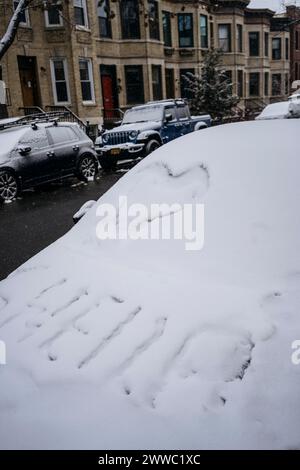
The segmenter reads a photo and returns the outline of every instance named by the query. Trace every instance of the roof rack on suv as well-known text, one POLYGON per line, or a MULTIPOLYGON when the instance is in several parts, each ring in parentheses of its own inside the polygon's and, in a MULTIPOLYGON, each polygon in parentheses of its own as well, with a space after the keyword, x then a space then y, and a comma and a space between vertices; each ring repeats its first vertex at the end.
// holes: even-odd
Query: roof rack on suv
POLYGON ((160 104, 167 103, 182 104, 182 103, 186 104, 188 102, 183 98, 176 98, 172 99, 168 99, 153 101, 149 101, 145 104, 157 104, 162 103, 160 104))
POLYGON ((2 124, 0 120, 0 131, 3 131, 12 128, 41 123, 62 122, 76 122, 85 131, 87 130, 87 126, 75 115, 68 109, 63 110, 56 110, 45 112, 43 111, 39 113, 33 114, 28 115, 20 117, 16 117, 15 119, 7 119, 2 122, 2 124))

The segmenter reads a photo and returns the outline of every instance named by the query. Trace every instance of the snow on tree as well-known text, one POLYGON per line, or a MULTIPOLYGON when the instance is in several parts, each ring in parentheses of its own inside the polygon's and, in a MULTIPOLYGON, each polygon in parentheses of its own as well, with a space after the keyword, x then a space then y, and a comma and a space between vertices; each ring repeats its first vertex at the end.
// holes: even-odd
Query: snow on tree
POLYGON ((204 113, 208 113, 214 118, 221 118, 233 114, 233 109, 239 101, 238 97, 232 93, 232 82, 228 75, 221 65, 222 52, 216 49, 212 49, 205 53, 200 75, 198 75, 188 72, 183 77, 184 82, 184 87, 190 98, 190 105, 192 112, 197 114, 204 113))
POLYGON ((18 4, 13 12, 9 22, 6 30, 2 38, 0 38, 0 60, 1 60, 13 42, 17 33, 18 28, 20 23, 22 19, 22 16, 25 10, 31 7, 38 8, 45 10, 55 7, 59 10, 63 9, 62 8, 60 0, 19 0, 18 4))

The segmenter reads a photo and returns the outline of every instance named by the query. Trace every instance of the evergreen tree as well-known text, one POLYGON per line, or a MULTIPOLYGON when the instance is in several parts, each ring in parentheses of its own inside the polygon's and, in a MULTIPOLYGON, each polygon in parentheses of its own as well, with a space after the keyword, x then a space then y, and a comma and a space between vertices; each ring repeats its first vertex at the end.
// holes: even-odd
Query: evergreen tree
POLYGON ((232 94, 232 83, 225 71, 221 65, 221 58, 222 54, 219 50, 211 49, 205 54, 200 77, 189 72, 183 76, 185 83, 185 89, 190 99, 190 105, 191 109, 194 114, 209 113, 214 119, 218 119, 232 115, 233 109, 239 101, 238 97, 232 94))

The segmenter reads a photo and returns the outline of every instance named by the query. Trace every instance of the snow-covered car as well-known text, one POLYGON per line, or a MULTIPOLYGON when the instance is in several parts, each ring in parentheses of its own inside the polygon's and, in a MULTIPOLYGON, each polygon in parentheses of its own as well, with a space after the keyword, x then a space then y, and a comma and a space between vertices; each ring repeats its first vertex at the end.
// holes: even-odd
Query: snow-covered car
POLYGON ((295 99, 286 101, 273 103, 266 106, 263 110, 256 118, 256 120, 266 120, 281 119, 300 118, 300 101, 297 103, 295 99))
POLYGON ((115 167, 118 162, 130 159, 139 159, 148 155, 162 145, 189 133, 201 130, 211 126, 212 119, 210 115, 191 116, 188 104, 182 99, 171 99, 152 102, 149 102, 143 105, 135 106, 127 110, 120 125, 110 130, 106 131, 96 139, 95 146, 101 166, 105 170, 109 170, 115 167))
POLYGON ((26 125, 20 124, 18 120, 5 120, 0 122, 0 201, 10 201, 17 197, 21 190, 43 183, 67 177, 75 174, 78 178, 86 180, 94 177, 98 170, 98 164, 92 141, 76 123, 62 122, 41 122, 33 121, 26 125))
POLYGON ((299 428, 300 354, 297 347, 300 331, 299 315, 300 299, 299 136, 300 120, 283 120, 246 122, 213 127, 202 133, 193 133, 158 149, 137 165, 113 186, 66 235, 24 264, 0 284, 0 338, 6 346, 7 362, 0 369, 0 448, 195 449, 229 448, 290 449, 299 448, 300 439, 299 428), (136 226, 143 232, 163 220, 171 224, 176 216, 172 204, 189 205, 204 204, 204 244, 201 250, 186 250, 185 239, 134 239, 122 237, 104 240, 97 237, 97 229, 103 210, 119 207, 119 211, 109 219, 116 230, 120 221, 120 198, 127 196, 128 208, 138 203, 148 208, 154 203, 164 205, 165 209, 150 218, 148 213, 141 214, 136 226))

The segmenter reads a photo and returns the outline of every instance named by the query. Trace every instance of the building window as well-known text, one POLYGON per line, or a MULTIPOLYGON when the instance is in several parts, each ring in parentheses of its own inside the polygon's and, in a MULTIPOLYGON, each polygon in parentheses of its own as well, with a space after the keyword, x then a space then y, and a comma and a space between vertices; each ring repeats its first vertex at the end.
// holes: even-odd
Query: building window
POLYGON ((188 68, 190 69, 181 69, 180 72, 180 84, 181 98, 184 98, 189 99, 192 97, 191 94, 191 90, 187 89, 188 87, 187 81, 185 77, 188 73, 194 74, 195 72, 193 68, 188 68))
POLYGON ((264 37, 264 53, 265 57, 269 57, 269 33, 267 32, 265 32, 264 37))
POLYGON ((122 39, 140 39, 140 30, 139 9, 139 5, 138 0, 121 0, 120 8, 121 10, 121 15, 122 39))
POLYGON ((159 40, 160 40, 160 30, 159 19, 158 2, 155 0, 148 0, 148 5, 149 25, 149 31, 150 39, 159 40))
POLYGON ((281 38, 273 38, 272 41, 272 60, 280 60, 281 58, 281 38))
POLYGON ((81 82, 82 100, 84 102, 94 102, 95 100, 94 93, 93 78, 92 67, 92 63, 90 59, 81 59, 79 60, 80 82, 81 82))
POLYGON ((264 94, 267 98, 269 95, 269 72, 265 72, 264 75, 264 94))
POLYGON ((166 11, 163 11, 162 13, 163 33, 164 45, 167 47, 172 47, 172 39, 171 20, 171 13, 166 11))
POLYGON ((259 36, 259 32, 249 32, 249 55, 253 57, 254 56, 259 56, 259 36))
POLYGON ((60 10, 62 7, 60 3, 53 5, 49 5, 47 10, 45 10, 45 19, 46 27, 54 27, 61 26, 63 25, 63 21, 62 17, 60 13, 60 10))
POLYGON ((206 15, 200 15, 200 34, 201 44, 201 48, 208 48, 208 19, 206 15))
POLYGON ((222 51, 225 52, 231 52, 231 24, 220 24, 219 23, 218 28, 219 46, 222 51))
POLYGON ((243 70, 238 70, 237 75, 238 80, 237 83, 238 86, 237 93, 240 98, 242 98, 244 94, 244 90, 243 92, 244 87, 243 85, 244 77, 243 70))
POLYGON ((162 81, 161 66, 159 65, 152 65, 152 86, 153 96, 153 100, 157 101, 162 99, 162 81))
POLYGON ((260 75, 258 72, 254 72, 249 74, 249 96, 253 97, 254 96, 259 96, 260 84, 260 75))
MULTIPOLYGON (((24 9, 20 14, 20 23, 18 23, 22 26, 30 26, 30 22, 28 9, 24 9)), ((17 7, 20 1, 21 0, 14 0, 13 3, 14 10, 16 10, 17 7)))
POLYGON ((144 103, 143 69, 142 65, 129 65, 125 67, 125 78, 126 86, 127 104, 137 104, 144 103))
POLYGON ((99 6, 99 0, 96 0, 97 10, 98 19, 99 25, 99 36, 102 38, 112 38, 112 33, 110 15, 110 5, 109 0, 103 0, 99 6))
POLYGON ((282 93, 281 89, 282 87, 282 81, 281 74, 275 73, 277 74, 272 74, 272 96, 280 96, 282 93))
POLYGON ((191 14, 178 14, 178 25, 179 43, 179 47, 193 47, 194 45, 193 34, 193 15, 191 14))
POLYGON ((174 69, 170 68, 166 68, 165 71, 166 91, 166 97, 167 99, 171 99, 175 98, 174 78, 174 69))
POLYGON ((87 7, 86 0, 74 0, 74 11, 75 23, 77 26, 88 27, 88 20, 87 7))
POLYGON ((285 40, 285 56, 286 60, 289 60, 289 40, 287 37, 285 40))
POLYGON ((240 53, 244 52, 243 51, 243 26, 241 24, 237 24, 237 51, 240 53))
POLYGON ((296 50, 299 50, 299 32, 297 29, 295 32, 295 46, 296 50))
POLYGON ((68 75, 67 64, 66 59, 51 59, 50 66, 51 64, 51 71, 52 83, 54 99, 55 104, 70 104, 70 96, 68 79, 68 75))

